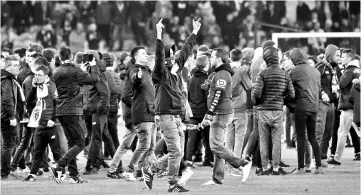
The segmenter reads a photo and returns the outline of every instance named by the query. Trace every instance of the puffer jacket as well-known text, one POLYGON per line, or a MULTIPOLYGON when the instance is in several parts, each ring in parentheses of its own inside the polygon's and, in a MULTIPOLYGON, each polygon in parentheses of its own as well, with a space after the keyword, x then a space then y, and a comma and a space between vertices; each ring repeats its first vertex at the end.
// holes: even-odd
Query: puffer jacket
POLYGON ((261 71, 258 76, 255 83, 254 88, 253 86, 251 97, 254 105, 258 106, 258 110, 283 110, 284 100, 285 98, 289 101, 293 99, 295 96, 294 88, 293 87, 290 76, 283 70, 279 66, 278 64, 267 64, 267 68, 261 71))
POLYGON ((339 85, 341 93, 339 99, 338 109, 341 110, 353 109, 353 106, 349 99, 350 97, 350 92, 353 85, 352 80, 356 78, 359 78, 360 72, 359 66, 359 62, 358 60, 354 60, 350 62, 349 62, 346 68, 339 81, 339 85))
POLYGON ((79 116, 83 115, 83 99, 81 91, 81 85, 91 85, 97 83, 99 80, 99 69, 97 66, 93 66, 89 67, 89 73, 82 70, 78 67, 71 63, 64 63, 59 66, 54 72, 54 79, 58 94, 57 101, 57 110, 56 116, 79 116))

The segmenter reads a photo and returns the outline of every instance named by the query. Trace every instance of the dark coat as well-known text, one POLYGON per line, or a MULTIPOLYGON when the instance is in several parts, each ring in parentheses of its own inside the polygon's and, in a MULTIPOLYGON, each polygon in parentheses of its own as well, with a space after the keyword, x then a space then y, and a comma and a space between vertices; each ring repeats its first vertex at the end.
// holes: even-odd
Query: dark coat
POLYGON ((121 81, 119 76, 116 72, 107 70, 105 73, 107 78, 109 90, 110 90, 110 108, 109 112, 113 113, 117 113, 119 108, 119 103, 121 99, 121 81))
POLYGON ((295 96, 294 88, 293 87, 290 76, 276 64, 269 64, 266 69, 262 70, 257 77, 254 87, 252 91, 252 100, 254 105, 258 106, 258 110, 283 110, 284 100, 285 98, 289 101, 293 99, 295 96))
POLYGON ((359 67, 359 62, 356 60, 352 60, 347 66, 344 72, 340 78, 339 83, 340 91, 341 91, 339 99, 338 109, 341 110, 353 109, 353 106, 349 99, 350 97, 350 92, 353 85, 352 80, 359 77, 360 73, 358 72, 360 71, 358 67, 359 67))
POLYGON ((175 59, 175 63, 179 65, 179 69, 176 75, 173 75, 168 67, 172 65, 167 60, 167 66, 166 65, 166 58, 168 58, 169 50, 170 47, 165 48, 162 41, 157 39, 156 42, 156 50, 154 72, 152 77, 156 88, 156 95, 155 102, 156 114, 160 114, 183 115, 185 108, 185 97, 183 93, 183 85, 181 75, 181 71, 190 54, 192 53, 192 49, 196 42, 196 35, 192 33, 187 39, 180 51, 178 56, 175 59))
POLYGON ((83 97, 80 89, 81 85, 91 85, 97 83, 99 80, 99 70, 97 66, 89 67, 89 73, 84 71, 77 67, 73 64, 69 63, 64 63, 57 68, 54 73, 54 79, 58 94, 57 101, 57 111, 56 116, 67 116, 71 115, 75 116, 79 116, 83 115, 83 97))
POLYGON ((350 97, 350 101, 353 105, 354 111, 354 115, 353 122, 357 123, 355 124, 360 124, 360 83, 356 83, 358 84, 354 84, 351 90, 350 97))
POLYGON ((23 61, 20 62, 21 67, 19 71, 19 73, 17 77, 20 82, 20 84, 22 84, 27 76, 33 74, 27 63, 23 61))
POLYGON ((207 100, 208 90, 205 90, 201 89, 201 85, 207 80, 208 76, 207 72, 200 70, 196 68, 194 74, 188 81, 188 100, 193 114, 193 118, 198 118, 202 119, 206 113, 207 111, 207 100))

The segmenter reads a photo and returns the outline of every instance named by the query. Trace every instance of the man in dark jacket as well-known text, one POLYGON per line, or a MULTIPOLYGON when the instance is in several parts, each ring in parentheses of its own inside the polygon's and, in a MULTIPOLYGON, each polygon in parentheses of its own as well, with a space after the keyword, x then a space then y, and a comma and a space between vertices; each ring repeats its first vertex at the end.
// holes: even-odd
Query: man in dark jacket
POLYGON ((83 150, 85 143, 86 130, 84 126, 83 112, 82 95, 80 91, 80 85, 91 85, 97 83, 99 80, 99 70, 93 57, 93 61, 89 62, 89 73, 83 71, 78 67, 71 63, 72 56, 70 48, 66 46, 62 46, 59 50, 59 56, 62 64, 54 71, 54 79, 57 89, 58 94, 57 101, 57 110, 56 115, 63 128, 68 141, 68 145, 69 151, 59 160, 56 168, 51 168, 55 178, 61 178, 57 171, 64 173, 64 168, 68 166, 69 173, 71 183, 83 183, 84 181, 78 174, 76 160, 76 156, 83 150))
POLYGON ((359 70, 359 61, 355 59, 355 52, 351 49, 346 49, 342 51, 341 60, 342 64, 347 66, 339 81, 339 86, 341 94, 340 95, 338 109, 341 110, 340 120, 340 124, 338 129, 338 133, 337 148, 335 154, 335 156, 328 161, 329 164, 340 165, 341 157, 346 143, 346 139, 352 125, 353 117, 354 113, 353 106, 349 99, 350 99, 350 95, 351 89, 353 85, 352 80, 360 77, 359 70))
MULTIPOLYGON (((213 175, 211 180, 201 185, 209 186, 207 185, 221 185, 224 178, 224 171, 225 161, 235 168, 238 169, 243 167, 245 172, 249 173, 251 168, 251 164, 237 156, 229 149, 224 146, 224 142, 223 140, 226 129, 231 123, 233 119, 232 90, 232 76, 234 73, 231 67, 228 63, 229 52, 219 48, 213 50, 211 57, 211 65, 215 67, 214 74, 209 83, 209 94, 207 98, 207 104, 208 108, 201 125, 203 127, 210 125, 210 146, 215 158, 213 170, 213 175)), ((244 181, 249 176, 248 175, 241 179, 244 181)))
POLYGON ((20 65, 19 60, 16 56, 10 55, 5 58, 4 65, 4 69, 1 70, 1 134, 2 138, 1 153, 1 179, 7 179, 11 171, 11 165, 10 167, 11 158, 16 142, 16 138, 18 133, 16 128, 19 128, 19 122, 21 119, 25 98, 24 94, 18 80, 15 78, 19 73, 20 65))
MULTIPOLYGON (((180 115, 184 114, 184 103, 185 98, 183 92, 181 73, 185 63, 191 53, 196 41, 196 37, 201 25, 199 20, 193 22, 193 30, 182 47, 178 55, 175 57, 175 45, 163 47, 162 36, 162 27, 163 29, 162 18, 157 25, 156 56, 153 79, 156 88, 155 109, 157 115, 156 122, 158 122, 168 149, 168 154, 164 156, 156 162, 152 164, 150 168, 142 168, 143 175, 145 182, 147 188, 151 189, 154 173, 158 170, 162 170, 166 168, 168 163, 169 188, 167 192, 185 192, 189 191, 180 186, 176 178, 178 174, 181 160, 183 156, 184 149, 184 133, 181 127, 181 120, 180 115)), ((184 182, 190 178, 192 174, 182 174, 182 178, 180 180, 184 182)))
POLYGON ((334 106, 335 101, 337 101, 338 79, 337 73, 338 63, 340 56, 340 51, 337 46, 331 44, 326 47, 325 51, 325 55, 321 62, 316 65, 317 70, 321 73, 321 94, 317 114, 316 137, 320 147, 321 155, 321 160, 322 166, 327 167, 326 158, 327 160, 327 151, 329 146, 329 142, 332 136, 332 132, 334 128, 335 109, 334 106))
POLYGON ((306 128, 309 142, 311 143, 316 162, 316 169, 315 173, 322 173, 322 169, 320 155, 319 146, 316 139, 315 128, 316 130, 316 118, 320 92, 321 83, 320 82, 320 73, 314 68, 307 64, 307 57, 306 53, 302 50, 297 48, 291 51, 290 56, 293 63, 296 67, 292 69, 290 74, 295 90, 295 126, 297 134, 298 167, 297 174, 304 174, 305 172, 304 168, 305 142, 305 134, 306 128))
POLYGON ((100 167, 103 163, 102 140, 105 144, 110 150, 109 152, 112 157, 115 152, 114 144, 110 137, 107 126, 107 117, 109 110, 110 93, 107 78, 105 73, 106 69, 105 62, 101 59, 99 53, 93 50, 89 50, 86 54, 91 55, 95 58, 96 65, 99 69, 99 81, 91 86, 89 90, 89 95, 87 105, 87 111, 91 113, 92 117, 91 124, 91 141, 90 145, 86 170, 83 174, 86 175, 90 175, 97 174, 100 167))
POLYGON ((280 154, 282 127, 282 115, 284 100, 292 100, 295 95, 293 86, 289 75, 279 67, 278 54, 278 49, 272 46, 265 46, 263 53, 263 58, 267 64, 267 68, 263 70, 258 74, 254 88, 252 91, 252 101, 258 108, 259 119, 258 120, 260 148, 263 170, 259 175, 266 175, 270 174, 277 175, 282 175, 287 174, 280 166, 280 154), (272 155, 273 169, 272 171, 267 169, 269 157, 269 136, 272 140, 272 155))

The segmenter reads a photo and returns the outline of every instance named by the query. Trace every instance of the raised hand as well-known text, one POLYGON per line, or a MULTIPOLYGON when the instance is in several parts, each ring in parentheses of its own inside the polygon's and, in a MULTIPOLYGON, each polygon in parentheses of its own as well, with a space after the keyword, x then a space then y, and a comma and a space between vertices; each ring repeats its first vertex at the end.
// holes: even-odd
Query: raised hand
POLYGON ((200 21, 201 19, 200 17, 199 19, 195 21, 193 19, 193 32, 191 33, 196 34, 197 34, 200 29, 201 25, 200 21))
POLYGON ((164 25, 162 23, 163 18, 159 19, 161 20, 156 24, 157 35, 157 39, 161 39, 162 32, 162 28, 164 28, 164 25))

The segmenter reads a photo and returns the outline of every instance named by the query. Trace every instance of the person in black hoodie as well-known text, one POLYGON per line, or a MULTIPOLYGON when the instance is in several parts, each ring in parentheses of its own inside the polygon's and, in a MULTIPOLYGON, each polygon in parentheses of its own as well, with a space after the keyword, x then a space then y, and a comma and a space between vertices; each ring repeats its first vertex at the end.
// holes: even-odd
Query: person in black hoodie
MULTIPOLYGON (((350 95, 351 89, 353 85, 352 81, 359 78, 360 74, 359 61, 355 59, 355 52, 351 49, 346 49, 342 51, 341 60, 342 64, 346 66, 345 70, 340 78, 339 83, 340 92, 341 92, 339 100, 338 108, 341 112, 340 119, 340 124, 338 129, 338 133, 337 148, 334 157, 328 160, 328 164, 340 165, 341 158, 343 151, 345 147, 347 135, 348 135, 352 126, 354 111, 352 102, 350 100, 350 95)), ((357 148, 355 152, 356 155, 361 151, 357 148)), ((354 145, 357 143, 353 143, 354 145)))
POLYGON ((89 90, 89 95, 87 105, 87 111, 91 113, 92 117, 91 124, 91 139, 89 151, 87 164, 85 170, 84 175, 90 175, 97 174, 101 165, 103 164, 103 159, 102 142, 103 140, 110 150, 109 152, 112 157, 115 152, 113 141, 110 138, 107 126, 107 116, 109 112, 110 102, 110 93, 107 78, 105 73, 106 69, 105 62, 101 58, 98 52, 92 50, 86 51, 87 55, 92 55, 96 62, 96 65, 99 69, 99 81, 91 86, 89 90))
MULTIPOLYGON (((212 179, 208 182, 201 184, 206 186, 213 185, 221 185, 224 178, 224 171, 225 161, 236 169, 244 167, 244 171, 249 173, 252 164, 238 157, 229 149, 224 146, 224 133, 226 132, 226 128, 230 125, 233 119, 232 90, 232 76, 234 73, 231 67, 228 63, 229 53, 222 49, 217 48, 213 50, 211 57, 211 63, 215 68, 214 72, 215 72, 209 82, 209 94, 207 98, 207 104, 208 108, 200 126, 204 127, 210 125, 210 146, 215 158, 214 163, 212 179)), ((245 178, 249 176, 245 173, 245 178)))
POLYGON ((316 138, 320 146, 321 156, 321 162, 324 167, 327 167, 326 158, 327 160, 327 152, 330 140, 332 136, 332 132, 334 128, 335 110, 334 103, 336 103, 337 99, 338 82, 339 78, 337 71, 339 67, 337 64, 340 58, 340 51, 338 47, 331 44, 326 47, 325 52, 324 58, 316 66, 317 70, 321 73, 321 94, 317 114, 316 138))
MULTIPOLYGON (((184 109, 185 97, 183 93, 183 83, 181 77, 181 70, 183 69, 184 65, 192 51, 192 49, 196 42, 196 37, 201 25, 198 18, 198 20, 193 22, 193 30, 182 47, 178 55, 173 55, 176 53, 176 49, 174 45, 169 45, 164 47, 162 40, 162 27, 163 29, 162 18, 156 26, 157 31, 156 50, 156 55, 154 71, 153 75, 152 75, 156 90, 155 104, 156 118, 156 123, 159 123, 160 129, 162 131, 168 150, 168 154, 164 156, 148 168, 142 168, 142 171, 145 184, 148 189, 152 189, 153 176, 156 171, 165 169, 167 164, 168 164, 169 187, 168 192, 188 192, 189 190, 184 189, 178 182, 176 178, 178 174, 181 160, 183 156, 184 149, 184 133, 181 127, 181 115, 184 114, 184 109)), ((184 182, 190 178, 192 174, 182 174, 180 181, 184 182)))
POLYGON ((294 110, 295 125, 297 136, 298 167, 296 174, 304 174, 305 172, 304 168, 305 144, 305 136, 307 135, 312 147, 313 153, 315 157, 316 163, 316 167, 315 174, 322 174, 321 158, 320 153, 319 146, 316 139, 315 128, 316 130, 316 118, 321 86, 320 79, 320 73, 315 69, 307 63, 307 55, 303 50, 296 48, 290 52, 290 57, 292 61, 295 66, 291 71, 290 75, 295 89, 295 112, 294 110))
POLYGON ((62 64, 54 71, 54 79, 57 89, 58 94, 57 101, 57 108, 56 115, 64 130, 68 143, 68 151, 58 162, 55 168, 51 167, 51 169, 57 182, 61 182, 60 178, 63 173, 65 173, 65 167, 68 166, 69 174, 71 183, 83 183, 84 181, 78 174, 76 159, 77 155, 84 149, 86 132, 83 116, 83 107, 81 90, 80 89, 81 85, 89 85, 97 83, 99 80, 99 69, 96 65, 95 59, 88 63, 88 72, 86 72, 77 67, 70 61, 72 58, 71 49, 67 46, 62 46, 59 50, 59 56, 62 64), (59 170, 62 174, 58 174, 59 170))
POLYGON ((23 108, 25 100, 25 96, 19 83, 16 77, 19 73, 20 65, 19 60, 16 56, 10 55, 5 58, 4 65, 4 69, 1 70, 1 134, 2 138, 1 153, 1 179, 7 179, 11 171, 11 156, 16 143, 17 131, 21 117, 23 112, 23 108))

